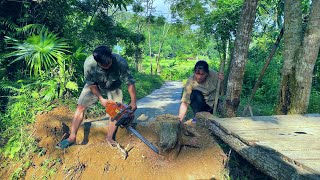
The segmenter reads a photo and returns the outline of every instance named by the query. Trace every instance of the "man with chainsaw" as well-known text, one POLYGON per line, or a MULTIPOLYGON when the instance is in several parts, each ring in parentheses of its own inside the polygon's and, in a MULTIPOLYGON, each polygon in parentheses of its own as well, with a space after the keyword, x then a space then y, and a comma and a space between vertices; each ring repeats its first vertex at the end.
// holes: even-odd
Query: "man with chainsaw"
MULTIPOLYGON (((66 139, 57 144, 57 148, 63 149, 68 147, 72 145, 76 142, 76 136, 80 125, 83 120, 86 109, 95 103, 99 100, 102 106, 106 107, 108 103, 115 102, 122 103, 123 97, 121 86, 122 82, 127 83, 128 90, 131 100, 130 106, 132 110, 137 109, 136 100, 136 94, 135 81, 130 73, 128 65, 125 59, 119 55, 112 52, 110 48, 106 46, 100 46, 95 48, 92 55, 87 58, 84 63, 84 70, 85 84, 83 89, 78 100, 77 107, 73 119, 72 123, 70 136, 66 139), (104 98, 102 95, 106 96, 108 98, 104 98)), ((111 145, 114 145, 116 143, 114 137, 117 127, 115 121, 109 123, 109 128, 106 137, 107 142, 111 145)))
MULTIPOLYGON (((223 74, 209 69, 208 62, 201 60, 194 65, 193 75, 189 77, 183 91, 183 93, 179 110, 179 118, 181 122, 182 122, 186 114, 189 105, 191 106, 194 116, 195 116, 197 112, 204 112, 202 111, 213 113, 213 108, 215 99, 215 95, 217 90, 217 85, 218 79, 223 80, 223 74)), ((196 118, 192 118, 192 123, 196 122, 196 118)))

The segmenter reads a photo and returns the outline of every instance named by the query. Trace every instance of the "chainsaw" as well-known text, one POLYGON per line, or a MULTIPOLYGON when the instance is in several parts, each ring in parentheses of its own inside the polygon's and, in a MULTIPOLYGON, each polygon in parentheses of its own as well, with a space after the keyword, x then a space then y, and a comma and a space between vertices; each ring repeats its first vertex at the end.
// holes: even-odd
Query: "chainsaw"
POLYGON ((134 115, 135 110, 131 110, 131 106, 126 105, 118 102, 109 101, 106 106, 106 112, 110 117, 112 122, 115 121, 116 121, 116 126, 120 126, 121 128, 125 128, 129 131, 131 132, 147 145, 150 148, 155 152, 158 154, 159 154, 159 152, 157 148, 148 141, 137 131, 131 126, 135 116, 134 115))

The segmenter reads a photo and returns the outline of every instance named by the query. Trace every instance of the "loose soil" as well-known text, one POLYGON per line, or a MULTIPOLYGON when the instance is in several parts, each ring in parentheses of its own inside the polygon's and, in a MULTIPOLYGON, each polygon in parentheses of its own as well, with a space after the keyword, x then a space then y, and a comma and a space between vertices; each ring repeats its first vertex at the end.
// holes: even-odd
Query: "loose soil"
MULTIPOLYGON (((38 116, 34 128, 34 135, 38 142, 38 146, 42 147, 42 153, 38 153, 33 156, 31 160, 32 164, 26 172, 26 179, 131 179, 223 179, 226 156, 207 130, 200 127, 197 127, 201 135, 199 139, 201 146, 198 148, 187 146, 182 146, 179 156, 173 160, 164 156, 155 153, 139 139, 124 129, 119 128, 117 134, 116 139, 119 144, 130 149, 127 159, 124 159, 118 149, 111 148, 105 141, 105 136, 107 132, 107 127, 94 127, 87 123, 79 129, 76 144, 65 150, 56 149, 55 146, 63 137, 64 132, 71 126, 73 113, 68 107, 58 107, 49 112, 38 116)), ((138 124, 135 129, 153 144, 157 147, 157 135, 151 126, 142 126, 138 124)), ((0 177, 7 179, 15 168, 7 169, 7 173, 0 177)))

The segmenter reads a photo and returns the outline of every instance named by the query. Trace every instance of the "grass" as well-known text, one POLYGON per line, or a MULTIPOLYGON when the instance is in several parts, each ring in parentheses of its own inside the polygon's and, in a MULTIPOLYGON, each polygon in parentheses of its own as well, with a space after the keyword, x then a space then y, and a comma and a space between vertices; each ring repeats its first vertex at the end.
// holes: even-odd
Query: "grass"
MULTIPOLYGON (((274 103, 270 102, 269 103, 256 101, 251 101, 250 107, 251 105, 252 111, 254 116, 269 116, 274 115, 274 105, 275 107, 274 103)), ((237 116, 242 116, 243 111, 245 107, 246 107, 248 103, 248 99, 245 97, 241 98, 241 99, 239 107, 237 111, 237 116)), ((246 112, 245 116, 250 116, 250 114, 248 110, 247 113, 246 112)))
MULTIPOLYGON (((166 80, 183 80, 188 78, 192 73, 195 64, 196 64, 197 60, 189 60, 181 59, 177 58, 167 59, 162 58, 160 61, 161 71, 161 77, 166 80)), ((150 61, 148 60, 143 60, 142 63, 142 68, 143 72, 150 74, 150 61)), ((219 63, 218 60, 207 60, 210 69, 218 70, 219 63)), ((156 67, 155 61, 153 58, 153 71, 155 71, 156 67)), ((199 57, 199 59, 208 59, 205 57, 199 57)))

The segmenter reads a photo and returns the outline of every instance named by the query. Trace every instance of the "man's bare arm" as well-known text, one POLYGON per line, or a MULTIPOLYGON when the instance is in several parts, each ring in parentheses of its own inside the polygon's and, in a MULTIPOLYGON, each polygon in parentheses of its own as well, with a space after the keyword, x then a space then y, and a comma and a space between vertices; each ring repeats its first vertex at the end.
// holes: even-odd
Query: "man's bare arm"
POLYGON ((178 116, 180 121, 182 122, 186 114, 188 108, 188 104, 184 102, 182 102, 179 109, 179 116, 178 116))
POLYGON ((136 100, 136 89, 134 84, 129 84, 128 86, 128 90, 131 100, 130 106, 132 107, 132 111, 133 110, 137 109, 136 100))
POLYGON ((103 98, 98 87, 96 86, 98 85, 93 85, 89 86, 90 89, 93 94, 98 97, 99 100, 102 105, 102 106, 106 107, 106 105, 108 101, 108 100, 103 98))

